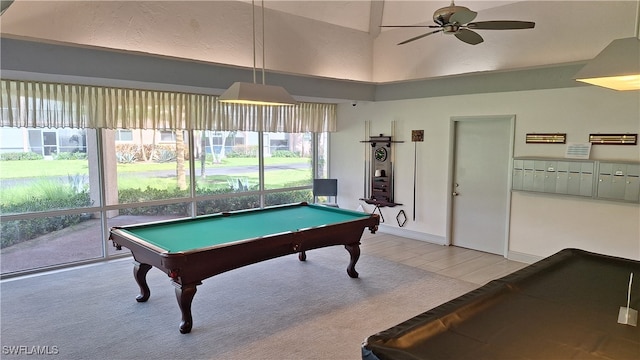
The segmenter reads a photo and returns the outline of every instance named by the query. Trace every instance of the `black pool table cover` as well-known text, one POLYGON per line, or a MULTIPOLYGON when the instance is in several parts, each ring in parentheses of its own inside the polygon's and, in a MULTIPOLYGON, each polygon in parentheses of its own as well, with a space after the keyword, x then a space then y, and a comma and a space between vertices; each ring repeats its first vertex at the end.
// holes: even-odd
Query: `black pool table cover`
MULTIPOLYGON (((634 272, 634 278, 640 278, 640 262, 573 249, 565 249, 551 256, 470 292, 379 333, 368 337, 362 345, 362 358, 366 360, 471 359, 640 359, 640 327, 617 323, 620 306, 626 306, 630 273, 634 272)), ((630 308, 640 310, 640 281, 633 283, 630 308)))

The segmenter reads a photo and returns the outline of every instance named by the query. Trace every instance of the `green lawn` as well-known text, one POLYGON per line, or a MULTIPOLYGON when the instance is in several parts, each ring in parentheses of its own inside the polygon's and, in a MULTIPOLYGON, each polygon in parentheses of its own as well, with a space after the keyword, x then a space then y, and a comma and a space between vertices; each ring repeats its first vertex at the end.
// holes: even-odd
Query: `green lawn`
MULTIPOLYGON (((0 179, 9 179, 39 177, 78 175, 88 175, 88 160, 26 160, 22 161, 0 161, 0 179)), ((136 162, 131 164, 118 164, 118 174, 130 172, 146 172, 164 170, 175 170, 175 163, 136 162)), ((205 165, 207 169, 224 168, 240 166, 257 165, 257 159, 253 158, 228 158, 223 160, 221 164, 211 164, 210 162, 205 165)), ((265 165, 309 163, 310 158, 265 158, 265 165)), ((200 162, 196 159, 196 174, 200 169, 200 162)))
MULTIPOLYGON (((23 179, 33 179, 34 182, 3 187, 2 203, 20 202, 20 199, 27 199, 34 196, 38 197, 49 198, 47 194, 59 192, 60 182, 54 178, 68 179, 69 184, 83 185, 88 180, 88 164, 86 160, 27 160, 23 161, 0 161, 0 180, 23 179)), ((131 164, 118 164, 118 189, 139 189, 143 191, 149 189, 174 191, 178 186, 177 180, 175 176, 175 163, 147 163, 140 162, 131 164), (154 176, 154 171, 163 171, 173 175, 165 176, 154 176)), ((229 190, 230 182, 235 185, 240 181, 243 185, 248 183, 249 190, 256 190, 259 180, 257 171, 249 171, 230 174, 209 174, 205 177, 200 177, 200 163, 196 161, 196 182, 198 190, 229 190)), ((311 169, 305 166, 301 169, 273 169, 265 173, 264 184, 264 189, 278 189, 291 187, 311 185, 311 169)), ((255 159, 241 158, 226 159, 220 164, 206 164, 206 169, 216 169, 249 166, 257 165, 255 159)), ((309 158, 266 158, 265 165, 309 163, 309 158)))
MULTIPOLYGON (((282 188, 308 185, 312 184, 309 170, 300 170, 290 169, 288 170, 281 170, 269 171, 264 180, 266 189, 277 189, 282 188)), ((118 176, 118 186, 120 189, 129 188, 135 188, 144 190, 148 187, 166 190, 177 188, 177 182, 175 177, 165 178, 155 178, 131 176, 118 176)), ((210 175, 205 178, 197 177, 196 182, 198 188, 217 189, 225 189, 229 187, 228 180, 237 181, 238 178, 242 181, 248 180, 250 187, 255 187, 258 183, 258 173, 241 173, 232 175, 210 175)))

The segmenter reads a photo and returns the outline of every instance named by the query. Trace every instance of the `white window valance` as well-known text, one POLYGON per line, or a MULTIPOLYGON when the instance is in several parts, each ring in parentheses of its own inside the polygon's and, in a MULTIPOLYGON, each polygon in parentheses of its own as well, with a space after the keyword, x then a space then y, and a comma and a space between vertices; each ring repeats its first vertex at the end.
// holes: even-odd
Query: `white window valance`
POLYGON ((138 129, 232 130, 298 133, 303 132, 332 132, 336 130, 336 104, 300 103, 294 106, 261 106, 218 103, 217 96, 210 95, 120 88, 12 80, 0 80, 2 91, 0 99, 0 126, 18 127, 138 129))

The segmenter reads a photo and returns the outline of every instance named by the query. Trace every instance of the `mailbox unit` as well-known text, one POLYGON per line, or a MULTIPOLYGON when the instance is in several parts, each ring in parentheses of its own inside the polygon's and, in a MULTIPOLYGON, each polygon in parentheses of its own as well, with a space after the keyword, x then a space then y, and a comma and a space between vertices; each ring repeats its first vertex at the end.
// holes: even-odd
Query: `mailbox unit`
POLYGON ((563 159, 525 158, 514 158, 513 163, 512 190, 525 191, 578 196, 620 201, 640 203, 640 163, 634 163, 563 159))
POLYGON ((600 162, 598 172, 597 197, 604 199, 621 200, 626 201, 639 202, 640 190, 640 164, 626 163, 600 162))

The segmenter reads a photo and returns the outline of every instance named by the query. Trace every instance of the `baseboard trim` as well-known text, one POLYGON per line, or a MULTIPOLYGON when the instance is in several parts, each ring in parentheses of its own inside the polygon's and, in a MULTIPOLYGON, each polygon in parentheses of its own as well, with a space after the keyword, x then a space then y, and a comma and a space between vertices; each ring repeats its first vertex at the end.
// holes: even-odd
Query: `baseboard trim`
POLYGON ((378 230, 379 232, 403 237, 427 242, 440 245, 448 245, 445 237, 435 235, 416 231, 409 230, 383 224, 380 224, 378 230))
POLYGON ((544 257, 537 256, 529 254, 512 251, 508 251, 508 259, 511 260, 525 263, 530 264, 534 263, 543 259, 544 257))

